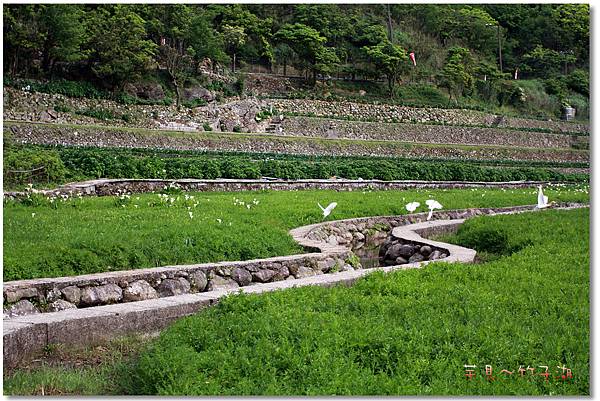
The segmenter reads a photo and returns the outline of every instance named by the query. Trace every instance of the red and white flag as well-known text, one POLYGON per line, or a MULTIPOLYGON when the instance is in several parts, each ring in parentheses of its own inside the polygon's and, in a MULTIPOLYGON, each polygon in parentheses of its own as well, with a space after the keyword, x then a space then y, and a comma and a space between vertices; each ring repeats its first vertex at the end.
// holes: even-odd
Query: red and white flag
POLYGON ((412 61, 414 66, 416 66, 415 53, 413 52, 412 51, 409 55, 409 56, 412 61))

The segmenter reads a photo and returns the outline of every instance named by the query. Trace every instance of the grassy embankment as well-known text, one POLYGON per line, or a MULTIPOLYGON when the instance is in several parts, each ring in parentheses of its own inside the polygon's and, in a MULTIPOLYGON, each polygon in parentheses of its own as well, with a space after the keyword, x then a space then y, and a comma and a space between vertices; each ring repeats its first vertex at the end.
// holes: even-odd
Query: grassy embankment
MULTIPOLYGON (((338 219, 367 216, 405 214, 404 204, 418 200, 422 206, 417 212, 427 210, 424 201, 430 197, 437 200, 447 209, 535 204, 536 189, 504 190, 435 190, 423 189, 407 191, 341 192, 327 191, 208 193, 173 194, 162 200, 158 194, 141 194, 121 199, 117 197, 61 199, 50 200, 40 195, 34 195, 23 203, 4 201, 4 280, 10 280, 69 275, 179 264, 251 259, 298 253, 302 251, 287 233, 292 228, 321 221, 322 217, 317 201, 324 205, 335 200, 339 205, 328 219, 338 219), (244 202, 241 206, 236 198, 244 202)), ((550 200, 587 202, 589 198, 586 187, 547 187, 546 192, 550 200)))
MULTIPOLYGON (((509 235, 512 253, 504 253, 484 241, 475 245, 480 249, 498 253, 493 261, 476 265, 434 263, 423 269, 370 275, 349 288, 343 286, 332 288, 306 287, 260 295, 237 295, 228 297, 215 307, 179 321, 161 334, 160 338, 143 343, 131 340, 83 352, 51 350, 51 364, 44 364, 4 376, 5 394, 49 394, 277 395, 589 395, 589 210, 555 211, 549 210, 537 213, 479 218, 468 221, 454 241, 460 243, 472 233, 482 234, 492 227, 509 235), (573 379, 562 380, 559 365, 572 369, 573 379), (468 381, 464 365, 475 365, 476 377, 468 381), (493 381, 486 380, 485 365, 492 366, 493 381), (547 382, 541 374, 544 366, 548 366, 550 375, 547 382), (518 369, 535 368, 521 377, 518 369), (513 374, 501 373, 504 368, 513 374)), ((463 207, 470 202, 463 198, 463 207)))

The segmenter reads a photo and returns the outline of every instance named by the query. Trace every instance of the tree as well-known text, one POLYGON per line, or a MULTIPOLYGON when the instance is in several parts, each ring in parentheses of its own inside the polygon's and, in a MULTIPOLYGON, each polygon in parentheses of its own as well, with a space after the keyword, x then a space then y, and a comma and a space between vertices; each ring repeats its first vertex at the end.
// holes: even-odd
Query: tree
POLYGON ((41 21, 43 29, 46 33, 42 49, 42 67, 46 73, 51 73, 56 62, 71 62, 78 61, 86 57, 86 53, 81 49, 86 39, 86 31, 83 22, 83 11, 79 5, 59 4, 55 5, 44 5, 42 10, 41 21))
POLYGON ((176 99, 176 105, 178 110, 181 104, 182 90, 186 79, 191 75, 193 63, 193 51, 190 47, 186 52, 181 52, 177 49, 167 44, 160 47, 159 52, 161 61, 163 62, 176 89, 177 98, 176 99))
POLYGON ((286 76, 287 74, 287 68, 288 62, 296 55, 291 47, 284 43, 281 43, 274 47, 274 56, 276 62, 283 65, 283 75, 286 76))
POLYGON ((475 80, 471 74, 472 58, 469 50, 461 47, 452 47, 449 50, 445 65, 438 77, 439 86, 446 88, 449 93, 451 99, 453 94, 456 100, 460 95, 471 94, 475 80))
POLYGON ((41 50, 45 37, 45 32, 41 29, 40 14, 40 5, 4 5, 3 10, 4 38, 4 58, 5 70, 9 70, 11 75, 15 75, 19 72, 23 72, 27 74, 31 68, 32 62, 37 52, 41 50))
POLYGON ((576 59, 571 53, 561 53, 554 50, 548 49, 538 45, 530 52, 523 56, 524 67, 523 71, 531 73, 535 76, 546 77, 559 74, 562 66, 565 63, 573 63, 576 59))
POLYGON ((315 85, 317 73, 329 73, 335 65, 339 63, 339 59, 335 53, 334 49, 325 47, 326 38, 320 35, 319 32, 312 28, 302 24, 297 23, 295 24, 286 24, 276 33, 275 38, 291 47, 301 60, 305 61, 309 70, 312 72, 313 77, 312 81, 315 85))
POLYGON ((156 51, 157 45, 146 39, 146 31, 144 25, 144 20, 126 5, 119 4, 112 6, 102 6, 96 9, 91 14, 88 23, 93 29, 89 46, 94 49, 95 63, 92 68, 93 72, 99 77, 107 81, 114 86, 121 86, 126 82, 138 77, 146 70, 156 51))
POLYGON ((394 93, 394 86, 401 72, 408 61, 408 57, 405 50, 402 47, 392 44, 388 39, 374 46, 366 46, 363 48, 371 62, 375 65, 378 71, 380 71, 386 75, 388 82, 388 87, 391 97, 394 93))
POLYGON ((223 38, 226 45, 227 50, 232 54, 232 72, 235 73, 236 69, 236 55, 240 48, 245 44, 247 36, 245 32, 243 27, 237 26, 225 25, 222 27, 223 33, 223 38))
POLYGON ((198 65, 203 60, 207 58, 211 60, 213 69, 219 64, 224 64, 228 62, 229 58, 225 52, 225 46, 223 42, 223 38, 212 26, 209 17, 206 13, 202 12, 192 18, 189 28, 188 35, 189 45, 193 50, 194 58, 198 65))

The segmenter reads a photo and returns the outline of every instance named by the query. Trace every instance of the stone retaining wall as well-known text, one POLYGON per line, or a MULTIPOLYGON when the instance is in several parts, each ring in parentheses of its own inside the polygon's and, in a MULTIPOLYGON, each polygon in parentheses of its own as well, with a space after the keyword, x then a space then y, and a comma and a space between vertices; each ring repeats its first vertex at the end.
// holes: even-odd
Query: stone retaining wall
POLYGON ((488 145, 551 148, 569 148, 583 144, 589 143, 589 136, 553 134, 537 132, 531 132, 493 128, 486 128, 398 123, 379 123, 350 121, 305 117, 285 117, 281 124, 280 135, 332 138, 341 138, 359 140, 379 140, 424 143, 488 145))
POLYGON ((158 105, 127 105, 104 99, 72 98, 57 94, 30 92, 4 87, 4 100, 3 119, 7 120, 64 124, 93 125, 191 131, 204 131, 204 123, 209 124, 211 131, 232 131, 237 126, 244 132, 259 131, 264 128, 255 120, 256 113, 267 106, 265 102, 255 98, 241 99, 237 97, 228 98, 226 103, 213 102, 206 106, 189 109, 185 107, 178 111, 175 105, 170 106, 158 105), (109 111, 117 117, 106 120, 98 119, 76 113, 90 110, 99 111, 109 111))
POLYGON ((589 133, 589 124, 560 121, 547 121, 501 116, 472 110, 452 109, 419 108, 389 105, 349 102, 345 101, 337 102, 302 99, 264 99, 231 97, 227 99, 228 103, 218 104, 214 102, 206 106, 191 109, 185 108, 178 110, 175 106, 147 105, 126 105, 103 99, 71 98, 62 95, 30 92, 8 87, 3 87, 4 103, 3 116, 4 120, 114 126, 202 131, 204 123, 210 125, 213 131, 232 131, 237 124, 243 132, 254 132, 264 130, 264 121, 259 122, 255 120, 256 113, 263 109, 273 108, 281 112, 332 118, 382 122, 425 123, 435 122, 451 125, 481 125, 500 128, 533 129, 541 129, 567 133, 589 133), (114 119, 101 120, 75 113, 83 110, 109 110, 118 116, 114 119), (67 108, 70 112, 56 111, 67 108), (126 120, 119 117, 127 115, 126 120))
MULTIPOLYGON (((48 196, 59 196, 64 195, 111 196, 136 193, 159 192, 163 190, 168 186, 173 185, 184 191, 192 191, 209 192, 222 191, 227 192, 273 190, 325 190, 348 191, 377 190, 400 190, 425 188, 440 189, 485 188, 529 188, 548 183, 539 181, 487 182, 439 181, 400 181, 325 179, 318 180, 246 179, 221 179, 209 180, 187 179, 172 180, 154 179, 99 179, 87 181, 72 183, 50 190, 35 190, 36 193, 48 196)), ((4 199, 28 197, 29 191, 21 192, 4 192, 4 199)))
POLYGON ((346 101, 326 101, 302 99, 269 99, 269 103, 280 112, 321 117, 344 119, 349 117, 355 120, 383 122, 426 123, 435 122, 453 125, 482 125, 501 128, 532 129, 541 129, 562 132, 590 133, 589 125, 585 124, 562 121, 547 121, 501 116, 473 110, 457 109, 418 108, 380 104, 359 103, 346 101))
POLYGON ((382 141, 376 142, 303 138, 252 134, 224 134, 169 132, 154 130, 138 130, 101 127, 68 126, 53 124, 44 125, 40 124, 8 122, 4 121, 4 137, 10 137, 15 143, 70 146, 132 148, 265 153, 295 154, 317 156, 371 156, 417 158, 434 158, 460 160, 513 160, 579 162, 589 162, 589 151, 571 150, 456 145, 452 146, 412 144, 382 141))

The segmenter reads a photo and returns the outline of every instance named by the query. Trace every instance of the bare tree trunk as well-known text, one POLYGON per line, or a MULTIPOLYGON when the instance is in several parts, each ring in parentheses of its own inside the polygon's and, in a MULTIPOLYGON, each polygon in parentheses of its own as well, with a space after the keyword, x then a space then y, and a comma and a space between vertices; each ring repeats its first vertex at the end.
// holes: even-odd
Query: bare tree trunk
POLYGON ((387 21, 388 35, 390 42, 394 43, 393 42, 393 37, 392 22, 390 6, 389 4, 386 4, 387 14, 387 21))

